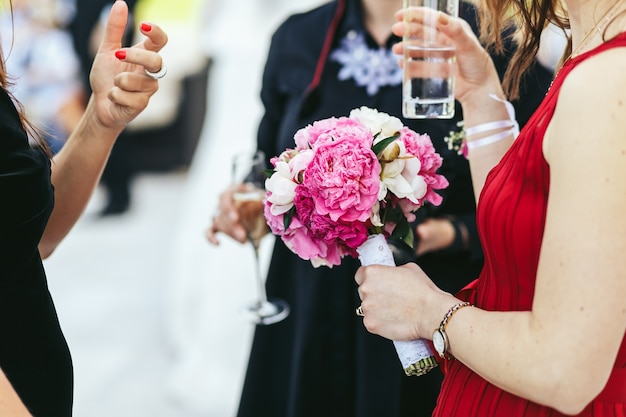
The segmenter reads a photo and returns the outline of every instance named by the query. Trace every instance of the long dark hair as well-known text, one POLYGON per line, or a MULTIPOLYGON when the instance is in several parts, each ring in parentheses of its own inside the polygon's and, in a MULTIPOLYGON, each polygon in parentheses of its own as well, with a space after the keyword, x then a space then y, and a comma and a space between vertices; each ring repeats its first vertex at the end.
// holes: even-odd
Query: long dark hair
MULTIPOLYGON (((544 28, 551 22, 564 30, 569 28, 569 20, 566 12, 561 6, 559 0, 480 0, 480 17, 481 40, 488 46, 499 52, 503 51, 502 29, 515 25, 517 29, 515 33, 516 42, 518 47, 511 59, 503 79, 503 88, 510 100, 519 97, 519 87, 522 76, 534 62, 539 48, 541 34, 544 28)), ((563 56, 568 56, 571 51, 571 38, 563 56)))
MULTIPOLYGON (((29 138, 31 140, 50 157, 52 156, 50 148, 44 138, 43 132, 28 120, 26 116, 25 111, 21 103, 13 95, 10 88, 14 83, 9 78, 6 71, 5 56, 0 44, 0 86, 11 98, 16 107, 21 123, 29 138)), ((13 17, 13 9, 11 0, 8 0, 11 15, 13 17)), ((12 26, 14 23, 12 18, 12 20, 12 26)))

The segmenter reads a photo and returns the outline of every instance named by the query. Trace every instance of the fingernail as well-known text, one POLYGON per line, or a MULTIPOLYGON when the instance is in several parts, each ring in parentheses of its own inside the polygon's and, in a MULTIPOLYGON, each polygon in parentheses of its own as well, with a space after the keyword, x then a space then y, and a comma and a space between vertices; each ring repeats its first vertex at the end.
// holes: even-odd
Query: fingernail
POLYGON ((142 23, 141 26, 141 30, 145 32, 150 32, 152 29, 152 25, 151 25, 147 23, 142 23))
POLYGON ((125 50, 117 50, 115 53, 116 58, 121 59, 119 60, 124 60, 126 58, 127 54, 125 50))
POLYGON ((439 23, 443 26, 448 25, 450 21, 449 17, 446 13, 440 12, 438 17, 439 23))

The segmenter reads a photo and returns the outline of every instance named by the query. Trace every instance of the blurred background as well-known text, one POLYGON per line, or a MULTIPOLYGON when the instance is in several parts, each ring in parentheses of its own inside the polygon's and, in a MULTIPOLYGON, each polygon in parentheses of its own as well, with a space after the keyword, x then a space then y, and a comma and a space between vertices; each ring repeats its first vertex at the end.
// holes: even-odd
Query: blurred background
MULTIPOLYGON (((170 35, 170 43, 162 52, 168 73, 146 113, 126 130, 123 155, 134 170, 127 180, 132 198, 120 209, 107 211, 111 191, 100 185, 80 222, 46 263, 50 288, 74 359, 75 377, 75 413, 76 417, 132 416, 169 417, 196 416, 229 417, 235 414, 254 327, 238 313, 241 306, 255 297, 253 250, 223 237, 220 247, 211 247, 203 237, 218 195, 229 182, 231 155, 255 147, 256 130, 261 114, 259 95, 262 70, 271 34, 287 15, 321 4, 321 0, 179 0, 138 0, 133 11, 137 22, 146 20, 161 24, 170 35)), ((33 112, 29 115, 47 128, 50 143, 58 150, 81 110, 80 55, 73 56, 70 28, 77 7, 73 0, 13 0, 14 24, 7 20, 6 5, 2 10, 2 41, 40 46, 24 56, 10 53, 11 46, 4 47, 10 71, 18 81, 34 87, 19 97, 33 112), (40 91, 53 83, 57 89, 44 96, 40 91), (31 57, 39 57, 42 67, 37 68, 31 57), (43 106, 29 105, 30 100, 47 103, 43 106)), ((262 265, 265 269, 273 237, 267 236, 261 246, 262 265)), ((94 21, 94 30, 106 14, 105 8, 94 21)), ((93 48, 93 39, 84 39, 85 49, 93 48)))

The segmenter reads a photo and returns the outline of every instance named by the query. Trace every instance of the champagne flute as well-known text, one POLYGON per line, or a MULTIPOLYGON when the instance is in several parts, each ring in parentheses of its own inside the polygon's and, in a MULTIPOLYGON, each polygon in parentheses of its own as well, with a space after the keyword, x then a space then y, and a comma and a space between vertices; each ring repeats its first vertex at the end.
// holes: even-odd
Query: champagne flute
POLYGON ((243 313, 249 320, 257 324, 266 325, 272 324, 280 321, 287 317, 290 311, 288 304, 284 300, 276 299, 268 299, 266 292, 265 283, 260 268, 259 251, 261 240, 269 231, 263 212, 263 200, 266 194, 264 187, 265 176, 264 172, 265 164, 265 155, 261 150, 256 152, 237 154, 233 160, 232 172, 234 191, 232 198, 239 215, 240 221, 246 232, 248 240, 253 247, 255 259, 255 278, 258 289, 258 296, 256 300, 244 306, 243 313))

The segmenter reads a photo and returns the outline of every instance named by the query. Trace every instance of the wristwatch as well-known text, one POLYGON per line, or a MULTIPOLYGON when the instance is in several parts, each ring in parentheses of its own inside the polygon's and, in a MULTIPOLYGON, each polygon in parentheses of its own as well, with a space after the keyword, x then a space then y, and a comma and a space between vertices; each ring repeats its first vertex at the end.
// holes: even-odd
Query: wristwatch
POLYGON ((434 331, 432 339, 434 348, 441 358, 449 360, 454 359, 453 355, 448 354, 449 348, 449 340, 447 335, 445 331, 447 325, 453 314, 460 309, 464 307, 471 306, 470 302, 460 302, 451 307, 445 315, 439 327, 434 331))
POLYGON ((434 347, 439 356, 444 359, 451 359, 453 358, 446 353, 449 349, 449 343, 447 335, 444 328, 443 330, 440 325, 440 328, 436 329, 433 334, 433 338, 432 339, 434 347))

